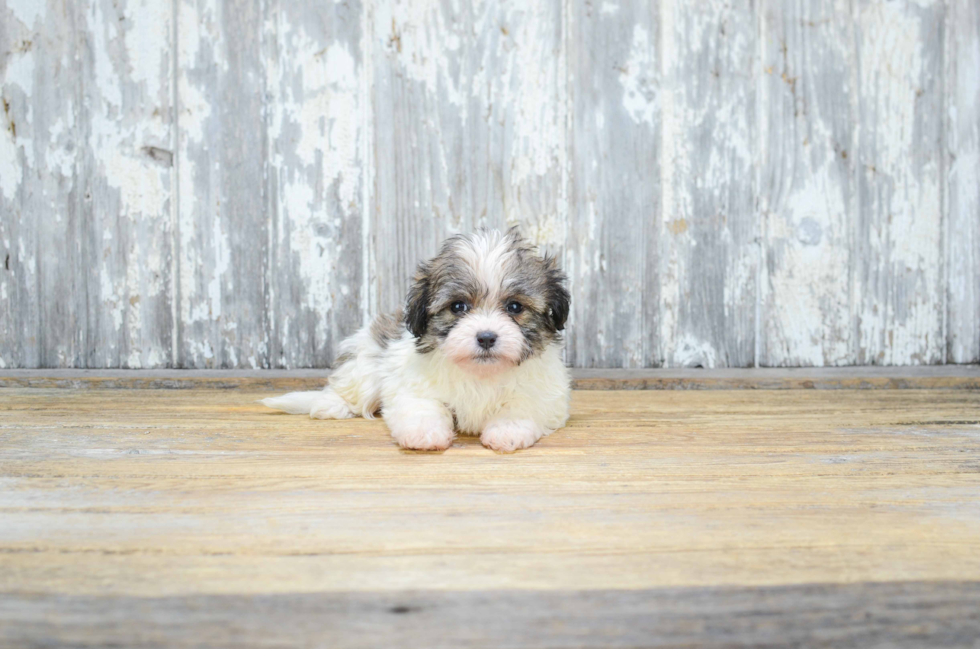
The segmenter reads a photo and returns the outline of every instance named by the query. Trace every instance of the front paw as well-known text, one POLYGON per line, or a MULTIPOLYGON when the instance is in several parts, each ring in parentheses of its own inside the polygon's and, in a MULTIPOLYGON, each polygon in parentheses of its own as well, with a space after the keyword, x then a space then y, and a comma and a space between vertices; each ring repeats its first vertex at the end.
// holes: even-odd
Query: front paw
POLYGON ((503 453, 509 453, 521 449, 528 448, 538 441, 547 431, 532 420, 494 420, 487 425, 480 436, 481 443, 492 450, 503 453))
POLYGON ((455 430, 440 417, 414 417, 407 421, 400 422, 393 424, 389 422, 392 436, 401 447, 412 450, 431 451, 442 451, 448 449, 455 438, 455 430))

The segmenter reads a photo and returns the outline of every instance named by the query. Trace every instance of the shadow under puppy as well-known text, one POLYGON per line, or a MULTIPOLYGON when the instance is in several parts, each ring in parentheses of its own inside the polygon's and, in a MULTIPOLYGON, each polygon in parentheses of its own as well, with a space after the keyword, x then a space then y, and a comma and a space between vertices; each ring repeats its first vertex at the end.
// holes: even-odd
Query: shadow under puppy
POLYGON ((569 295, 564 286, 565 279, 553 257, 539 257, 514 228, 505 233, 487 230, 448 238, 435 258, 419 265, 403 314, 382 315, 343 342, 327 387, 318 392, 297 392, 262 400, 264 405, 294 414, 308 414, 314 418, 374 417, 379 409, 396 442, 407 449, 444 450, 451 445, 457 432, 479 436, 485 446, 503 453, 528 447, 566 423, 569 413, 570 375, 561 358, 561 335, 569 310, 569 295))

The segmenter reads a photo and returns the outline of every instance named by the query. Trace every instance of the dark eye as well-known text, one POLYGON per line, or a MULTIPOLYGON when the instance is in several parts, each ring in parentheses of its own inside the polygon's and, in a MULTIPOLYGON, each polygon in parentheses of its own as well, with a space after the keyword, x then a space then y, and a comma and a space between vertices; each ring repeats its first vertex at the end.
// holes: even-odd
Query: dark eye
POLYGON ((468 309, 468 305, 462 301, 456 301, 451 304, 450 309, 452 313, 457 314, 464 313, 468 309))
POLYGON ((523 313, 524 307, 520 302, 512 301, 507 304, 507 311, 512 314, 518 314, 523 313))

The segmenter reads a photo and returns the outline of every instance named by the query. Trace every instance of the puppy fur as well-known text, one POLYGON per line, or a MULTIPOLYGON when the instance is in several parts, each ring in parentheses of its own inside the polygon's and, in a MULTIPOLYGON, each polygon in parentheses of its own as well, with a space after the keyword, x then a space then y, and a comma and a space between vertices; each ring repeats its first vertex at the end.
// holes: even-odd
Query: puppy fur
POLYGON ((440 450, 450 447, 457 433, 478 435, 485 446, 499 452, 511 452, 528 447, 566 423, 569 409, 570 375, 561 358, 561 334, 569 309, 569 295, 564 286, 565 279, 553 257, 539 257, 514 228, 505 233, 489 230, 448 238, 436 257, 419 265, 403 312, 380 316, 342 343, 328 386, 322 391, 293 393, 261 401, 272 408, 322 419, 361 416, 372 419, 380 411, 396 442, 405 449, 440 450))

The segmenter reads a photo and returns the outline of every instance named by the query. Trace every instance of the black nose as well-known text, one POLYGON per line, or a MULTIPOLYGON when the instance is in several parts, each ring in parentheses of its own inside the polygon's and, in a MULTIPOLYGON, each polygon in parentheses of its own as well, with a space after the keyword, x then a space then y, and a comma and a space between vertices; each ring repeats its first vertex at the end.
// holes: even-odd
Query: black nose
POLYGON ((489 331, 484 331, 479 333, 478 333, 476 337, 479 345, 484 349, 489 349, 493 347, 497 339, 497 335, 493 332, 489 331))

